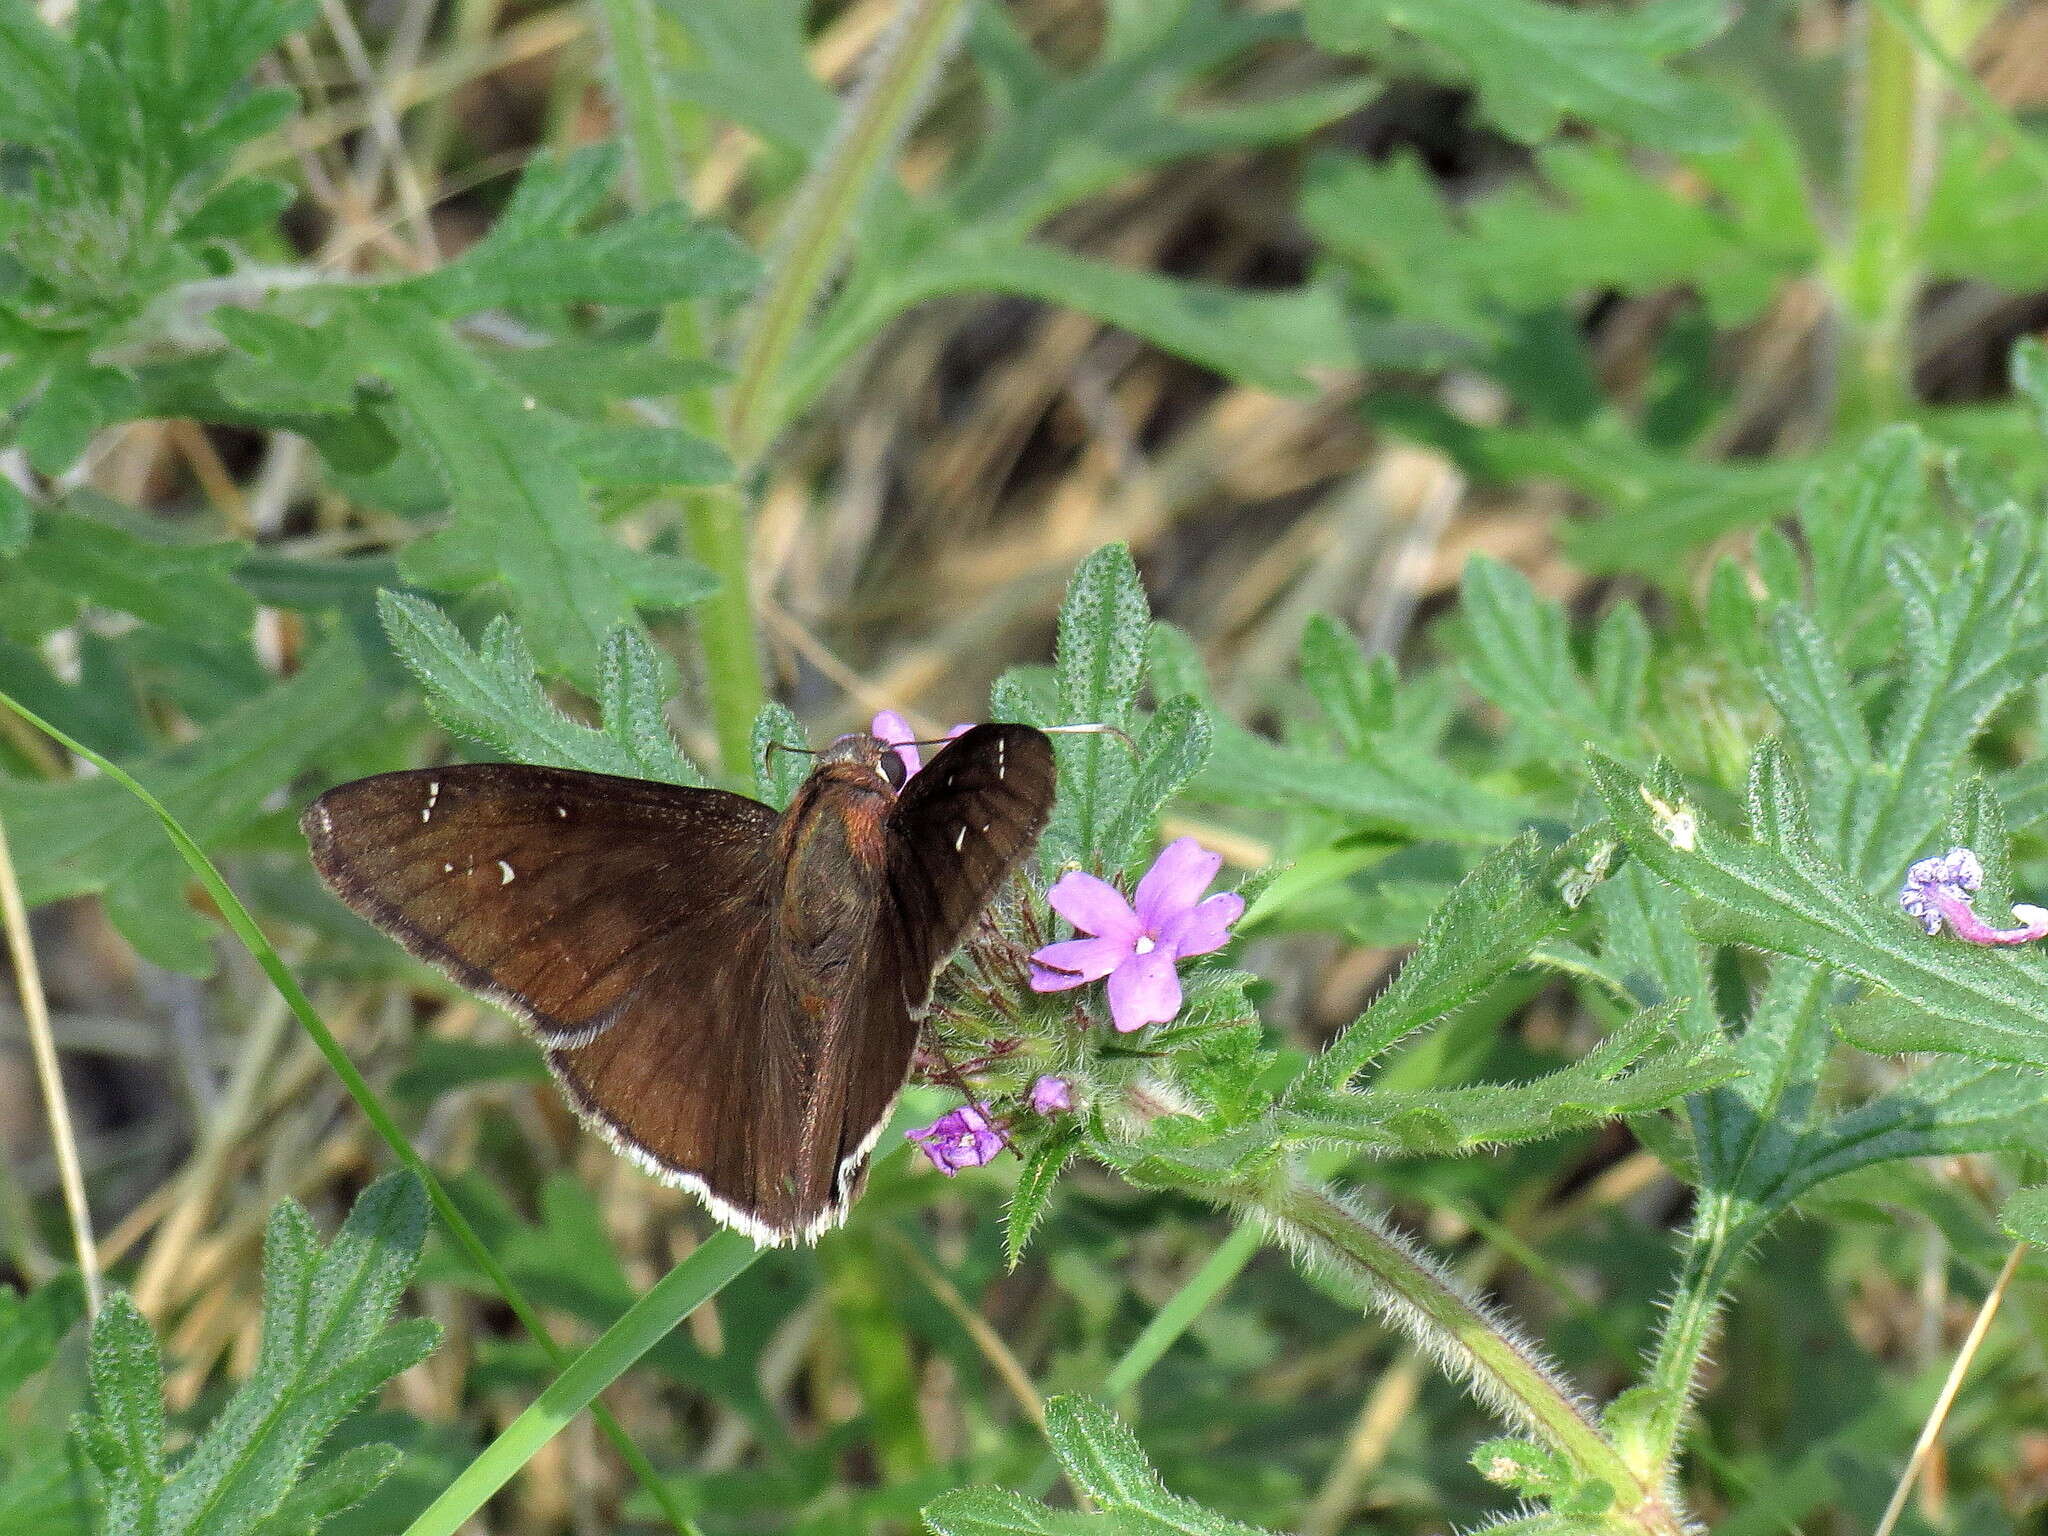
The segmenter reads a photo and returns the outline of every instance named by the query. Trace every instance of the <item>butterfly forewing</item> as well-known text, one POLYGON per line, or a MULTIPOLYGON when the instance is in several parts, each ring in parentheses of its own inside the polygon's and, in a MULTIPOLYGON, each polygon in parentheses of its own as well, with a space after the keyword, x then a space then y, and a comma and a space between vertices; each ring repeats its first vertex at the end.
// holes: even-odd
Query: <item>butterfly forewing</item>
POLYGON ((758 934, 765 929, 775 813, 744 797, 647 781, 523 765, 462 765, 376 776, 338 787, 317 800, 303 821, 317 869, 348 904, 415 954, 526 1020, 544 1043, 569 1043, 602 1028, 670 962, 674 936, 715 926, 758 934))
POLYGON ((928 1000, 932 978, 1035 843, 1048 819, 1054 795, 1055 761, 1047 737, 1029 726, 985 723, 952 740, 905 787, 891 817, 890 887, 906 954, 906 999, 913 1008, 928 1000))
POLYGON ((319 799, 303 819, 318 870, 350 906, 423 958, 530 1024, 578 1114, 651 1173, 697 1192, 720 1219, 768 1243, 813 1236, 842 1218, 860 1182, 861 1167, 905 1080, 932 977, 1036 839, 1052 805, 1053 763, 1046 738, 1025 726, 980 726, 951 743, 896 797, 870 762, 882 748, 867 738, 817 769, 784 813, 723 792, 526 765, 476 765, 383 775, 339 787, 319 799))

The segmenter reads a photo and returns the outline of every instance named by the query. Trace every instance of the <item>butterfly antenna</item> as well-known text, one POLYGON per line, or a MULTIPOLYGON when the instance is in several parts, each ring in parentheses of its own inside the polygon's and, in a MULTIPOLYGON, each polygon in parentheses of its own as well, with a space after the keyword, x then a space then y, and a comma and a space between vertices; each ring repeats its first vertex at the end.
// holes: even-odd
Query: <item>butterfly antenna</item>
MULTIPOLYGON (((1135 757, 1138 751, 1132 738, 1120 728, 1106 723, 1087 723, 1044 727, 1037 728, 1046 734, 1110 734, 1119 738, 1135 757)), ((886 743, 890 746, 941 747, 948 745, 954 737, 942 737, 886 743)))
POLYGON ((806 747, 795 746, 771 740, 765 744, 763 764, 764 768, 772 768, 773 755, 777 750, 796 755, 817 755, 816 750, 806 747))
POLYGON ((1130 752, 1134 758, 1138 756, 1138 750, 1132 737, 1120 728, 1108 723, 1084 723, 1040 728, 1047 734, 1109 734, 1117 737, 1130 752))

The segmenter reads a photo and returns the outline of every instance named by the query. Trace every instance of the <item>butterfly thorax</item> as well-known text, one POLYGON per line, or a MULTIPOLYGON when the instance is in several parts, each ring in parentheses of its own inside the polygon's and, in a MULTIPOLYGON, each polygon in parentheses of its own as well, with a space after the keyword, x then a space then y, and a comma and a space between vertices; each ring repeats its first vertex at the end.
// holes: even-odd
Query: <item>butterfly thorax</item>
POLYGON ((882 893, 888 851, 887 820, 895 799, 894 790, 876 769, 861 762, 827 759, 806 783, 781 817, 777 832, 780 878, 776 904, 778 929, 789 957, 828 973, 851 961, 872 939, 873 921, 882 893))

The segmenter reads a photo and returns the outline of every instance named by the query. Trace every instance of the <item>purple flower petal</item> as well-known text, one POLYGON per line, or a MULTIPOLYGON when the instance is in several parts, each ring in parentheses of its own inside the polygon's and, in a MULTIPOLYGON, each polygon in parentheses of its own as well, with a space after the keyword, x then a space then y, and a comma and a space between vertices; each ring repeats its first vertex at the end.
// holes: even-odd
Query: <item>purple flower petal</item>
POLYGON ((1919 922, 1929 935, 1938 935, 1945 923, 1957 940, 1980 945, 2018 945, 2048 937, 2048 909, 2016 904, 2011 911, 2023 926, 2004 929, 1994 927, 1974 911, 1971 896, 1984 884, 1981 862, 1970 848, 1956 847, 1941 855, 1919 860, 1910 867, 1899 897, 1901 907, 1919 922))
POLYGON ((1244 900, 1234 891, 1210 897, 1168 921, 1159 938, 1159 949, 1178 958, 1207 954, 1223 947, 1230 939, 1229 929, 1244 913, 1244 900))
POLYGON ((2029 943, 2048 935, 2048 910, 2033 906, 2015 905, 2012 911, 2024 926, 2008 929, 1994 928, 1973 910, 1968 901, 1938 890, 1932 897, 1941 917, 1946 919, 1954 937, 1974 945, 2007 946, 2029 943))
POLYGON ((1036 1078, 1028 1091, 1027 1101, 1031 1109, 1042 1116, 1071 1111, 1073 1107, 1071 1086, 1066 1079, 1047 1073, 1036 1078))
POLYGON ((1168 920, 1195 906, 1221 866, 1221 854, 1204 849, 1193 837, 1180 837, 1165 847, 1137 885, 1134 908, 1147 933, 1160 937, 1168 920))
POLYGON ((1182 989, 1170 954, 1156 949, 1146 954, 1138 955, 1118 967, 1109 977, 1108 992, 1112 1022, 1119 1032, 1131 1032, 1147 1024, 1168 1022, 1178 1013, 1182 1000, 1182 989))
POLYGON ((1037 992, 1051 992, 1071 989, 1105 977, 1132 955, 1132 943, 1124 939, 1084 938, 1047 945, 1032 954, 1031 989, 1037 992))
POLYGON ((906 780, 917 773, 921 766, 921 757, 917 747, 911 744, 915 739, 915 733, 904 718, 894 711, 884 710, 874 715, 869 732, 879 740, 893 747, 904 767, 906 780))
POLYGON ((1118 940, 1128 946, 1142 933, 1141 923, 1127 900, 1112 886, 1095 876, 1083 871, 1071 871, 1054 884, 1047 894, 1047 900, 1052 909, 1081 931, 1101 938, 1118 940))
POLYGON ((954 1109, 930 1125, 906 1131, 906 1138, 916 1144, 938 1170, 950 1178, 965 1168, 981 1166, 995 1159, 1007 1144, 1007 1137, 988 1115, 989 1104, 982 1102, 954 1109))

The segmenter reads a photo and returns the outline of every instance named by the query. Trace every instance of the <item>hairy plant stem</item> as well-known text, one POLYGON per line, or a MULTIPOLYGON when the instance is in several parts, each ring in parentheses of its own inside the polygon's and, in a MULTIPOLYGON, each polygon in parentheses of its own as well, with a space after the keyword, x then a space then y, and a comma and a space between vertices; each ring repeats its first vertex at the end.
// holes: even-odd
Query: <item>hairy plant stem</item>
POLYGON ((1748 1219, 1747 1203, 1728 1193, 1702 1193, 1689 1235, 1680 1275, 1667 1307, 1645 1383, 1659 1398, 1645 1424, 1646 1448, 1659 1475, 1674 1472, 1679 1454, 1679 1442, 1729 1281, 1754 1239, 1757 1228, 1748 1219))
POLYGON ((728 441, 744 469, 763 451, 780 425, 777 383, 818 297, 854 233, 858 215, 875 180, 899 142, 955 36, 966 0, 905 0, 898 19, 842 115, 832 139, 795 196, 752 325, 739 356, 737 379, 728 402, 728 441))
POLYGON ((1662 1479, 1640 1476, 1602 1430, 1591 1410, 1513 1329, 1374 1218, 1298 1173, 1272 1183, 1234 1188, 1224 1196, 1242 1212, 1262 1219, 1308 1268, 1365 1294, 1388 1318, 1409 1333, 1448 1370, 1464 1377, 1480 1401, 1547 1443, 1585 1479, 1602 1481, 1614 1490, 1615 1505, 1608 1519, 1643 1536, 1680 1536, 1689 1526, 1672 1502, 1662 1479))
POLYGON ((1910 391, 1909 320, 1913 282, 1911 252, 1921 142, 1915 57, 1909 40, 1890 18, 1868 6, 1857 11, 1852 102, 1849 226, 1836 285, 1846 330, 1840 357, 1837 418, 1848 432, 1861 432, 1899 413, 1910 391))
MULTIPOLYGON (((753 609, 750 570, 751 531, 742 497, 730 487, 689 490, 680 496, 691 553, 718 578, 719 586, 693 610, 723 772, 744 777, 751 770, 751 728, 768 695, 753 609)), ((681 133, 675 103, 666 95, 655 67, 662 40, 647 0, 602 0, 601 6, 615 92, 629 150, 636 206, 645 208, 669 201, 688 202, 681 133)), ((672 356, 695 359, 710 355, 695 308, 686 301, 667 306, 662 317, 662 339, 672 356)), ((724 443, 726 429, 708 389, 687 390, 672 404, 680 424, 695 434, 724 443)))
POLYGON ((1939 149, 1940 82, 1931 61, 1922 57, 1921 37, 1976 30, 1958 0, 1888 0, 1887 4, 1856 7, 1850 123, 1851 168, 1845 237, 1834 285, 1846 328, 1838 375, 1838 422, 1847 431, 1861 433, 1905 413, 1912 399, 1912 312, 1924 276, 1917 234, 1939 149))

